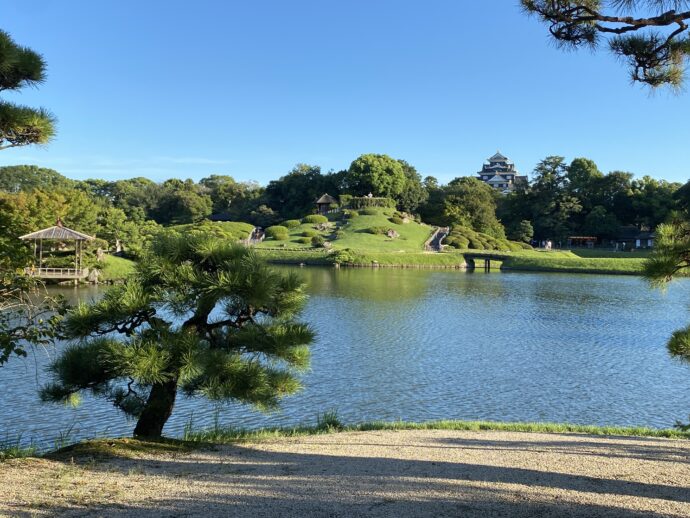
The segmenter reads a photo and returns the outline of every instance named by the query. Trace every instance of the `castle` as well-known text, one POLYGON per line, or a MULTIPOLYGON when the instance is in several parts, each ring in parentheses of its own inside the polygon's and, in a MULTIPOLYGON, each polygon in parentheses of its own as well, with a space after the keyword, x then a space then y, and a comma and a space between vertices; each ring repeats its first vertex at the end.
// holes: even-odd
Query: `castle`
POLYGON ((477 173, 480 180, 485 182, 493 188, 499 190, 503 193, 506 194, 514 190, 518 184, 527 183, 527 175, 523 176, 518 173, 513 162, 499 152, 490 157, 483 166, 481 171, 477 173))

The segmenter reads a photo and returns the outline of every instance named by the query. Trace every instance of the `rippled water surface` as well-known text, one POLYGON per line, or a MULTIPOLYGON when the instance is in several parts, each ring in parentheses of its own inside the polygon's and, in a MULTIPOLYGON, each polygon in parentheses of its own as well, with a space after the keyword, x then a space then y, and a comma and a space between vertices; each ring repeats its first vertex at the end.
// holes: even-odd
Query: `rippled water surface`
MULTIPOLYGON (((210 426, 216 410, 221 424, 250 427, 314 422, 316 414, 334 408, 343 422, 378 420, 480 419, 514 421, 563 421, 586 424, 641 425, 666 428, 690 414, 690 367, 670 358, 664 345, 672 331, 690 322, 690 281, 675 282, 666 293, 651 290, 640 278, 568 274, 482 273, 380 269, 301 269, 312 295, 302 317, 319 333, 313 349, 311 370, 303 376, 304 392, 284 400, 281 412, 265 415, 238 404, 218 407, 199 399, 180 399, 165 430, 168 435, 178 435, 192 415, 196 427, 210 426)), ((133 425, 106 402, 86 398, 78 409, 39 403, 36 389, 46 378, 44 367, 53 353, 40 350, 26 360, 13 360, 0 370, 0 438, 22 434, 22 440, 49 445, 59 433, 71 430, 73 438, 131 433, 133 425)), ((94 288, 63 290, 72 299, 96 297, 100 293, 94 288)))

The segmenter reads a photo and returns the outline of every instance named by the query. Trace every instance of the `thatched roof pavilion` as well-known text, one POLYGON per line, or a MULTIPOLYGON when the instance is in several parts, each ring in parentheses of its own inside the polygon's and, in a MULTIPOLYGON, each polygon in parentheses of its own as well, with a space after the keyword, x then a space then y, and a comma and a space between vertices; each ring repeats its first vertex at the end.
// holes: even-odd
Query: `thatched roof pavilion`
POLYGON ((27 273, 33 276, 44 278, 69 279, 78 279, 88 276, 88 269, 82 269, 83 242, 94 240, 95 238, 86 234, 65 227, 59 217, 54 226, 18 237, 23 241, 34 241, 34 255, 38 262, 38 268, 33 267, 25 269, 27 273), (75 256, 74 269, 70 268, 43 268, 43 241, 75 242, 75 256))
POLYGON ((317 206, 318 213, 323 214, 327 214, 332 204, 337 204, 338 202, 336 199, 326 193, 325 193, 315 202, 317 206))

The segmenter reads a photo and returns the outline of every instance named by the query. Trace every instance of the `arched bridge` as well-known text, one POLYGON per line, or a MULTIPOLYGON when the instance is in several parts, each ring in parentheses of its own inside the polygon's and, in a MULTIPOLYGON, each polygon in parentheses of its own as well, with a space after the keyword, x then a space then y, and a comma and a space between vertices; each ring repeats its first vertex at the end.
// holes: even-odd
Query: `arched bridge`
POLYGON ((468 268, 475 269, 478 263, 483 265, 483 269, 487 271, 491 269, 491 261, 498 261, 502 262, 510 256, 508 255, 495 252, 489 253, 463 253, 468 268))

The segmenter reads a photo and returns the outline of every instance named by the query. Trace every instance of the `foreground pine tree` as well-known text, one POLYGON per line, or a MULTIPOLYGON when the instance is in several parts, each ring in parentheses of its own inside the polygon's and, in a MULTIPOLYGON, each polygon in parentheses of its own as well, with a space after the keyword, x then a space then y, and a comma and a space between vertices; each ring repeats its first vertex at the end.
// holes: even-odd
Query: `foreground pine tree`
POLYGON ((281 397, 295 392, 301 387, 295 373, 309 365, 309 347, 314 335, 309 326, 294 321, 306 298, 301 281, 293 274, 280 274, 272 270, 250 249, 224 243, 203 235, 194 236, 168 233, 160 236, 152 244, 150 253, 139 264, 136 275, 124 285, 112 287, 99 302, 81 304, 69 312, 64 322, 64 333, 73 341, 51 367, 55 382, 43 387, 41 395, 45 401, 68 401, 84 390, 108 400, 125 413, 138 418, 133 435, 143 437, 160 437, 164 426, 172 412, 178 390, 216 400, 236 400, 265 408, 275 407, 281 397))

